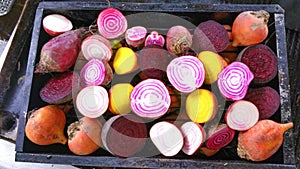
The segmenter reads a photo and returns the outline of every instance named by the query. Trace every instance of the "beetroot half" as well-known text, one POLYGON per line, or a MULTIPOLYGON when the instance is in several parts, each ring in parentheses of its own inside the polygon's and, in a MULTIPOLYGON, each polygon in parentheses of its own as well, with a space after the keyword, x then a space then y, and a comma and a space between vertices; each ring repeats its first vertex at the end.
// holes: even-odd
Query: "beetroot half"
POLYGON ((111 118, 105 123, 102 129, 101 136, 102 142, 106 150, 108 150, 112 154, 119 157, 131 157, 142 150, 146 142, 147 137, 148 133, 146 126, 143 120, 132 114, 126 115, 118 115, 111 118))
POLYGON ((67 102, 71 100, 72 100, 72 90, 74 86, 79 84, 79 75, 75 72, 67 72, 58 76, 51 78, 40 91, 40 96, 43 101, 48 103, 51 104, 59 104, 67 102))
POLYGON ((257 44, 259 45, 254 45, 247 47, 242 51, 238 54, 237 60, 242 62, 247 65, 254 75, 253 83, 258 84, 263 84, 267 83, 273 79, 276 76, 277 72, 277 58, 275 53, 267 45, 261 44, 257 44))
POLYGON ((226 49, 229 44, 229 37, 227 32, 223 25, 217 22, 212 20, 209 20, 204 22, 200 23, 194 31, 193 37, 192 48, 194 50, 198 53, 202 51, 205 51, 220 52, 226 49))
POLYGON ((146 77, 150 78, 159 79, 161 80, 166 79, 166 70, 169 63, 172 59, 173 57, 168 51, 157 45, 152 45, 145 46, 138 54, 138 60, 139 66, 141 70, 145 75, 146 77))
POLYGON ((278 109, 280 105, 280 96, 278 92, 274 89, 268 86, 264 87, 262 87, 248 90, 248 91, 245 97, 245 100, 247 100, 253 103, 258 108, 259 112, 259 119, 266 119, 274 115, 278 109))

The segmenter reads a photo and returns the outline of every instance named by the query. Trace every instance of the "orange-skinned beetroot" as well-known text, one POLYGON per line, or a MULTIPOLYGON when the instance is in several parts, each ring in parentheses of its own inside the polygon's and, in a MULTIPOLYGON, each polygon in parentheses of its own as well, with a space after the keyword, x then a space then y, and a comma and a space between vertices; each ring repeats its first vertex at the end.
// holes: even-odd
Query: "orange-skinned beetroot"
POLYGON ((67 130, 68 136, 68 146, 71 152, 72 152, 77 155, 86 155, 90 154, 94 152, 101 147, 102 144, 100 134, 101 136, 102 124, 99 120, 92 118, 84 117, 80 119, 80 120, 73 123, 68 126, 68 132, 67 130))
POLYGON ((259 120, 253 127, 248 130, 244 132, 240 132, 238 136, 238 145, 237 150, 239 157, 244 158, 248 160, 255 161, 262 161, 267 159, 277 152, 281 145, 282 145, 284 132, 293 127, 293 123, 291 122, 285 124, 281 124, 273 121, 271 120, 259 120))
POLYGON ((269 13, 263 10, 258 10, 260 11, 245 11, 239 14, 235 19, 232 26, 232 31, 233 41, 232 46, 248 46, 250 45, 259 43, 263 41, 267 37, 268 33, 268 29, 267 25, 269 17, 270 17, 269 13))
POLYGON ((25 127, 25 133, 28 139, 34 143, 40 145, 48 145, 57 143, 64 144, 67 142, 67 138, 64 135, 64 129, 66 122, 65 112, 56 106, 52 105, 48 105, 43 107, 42 107, 34 111, 30 116, 25 127))

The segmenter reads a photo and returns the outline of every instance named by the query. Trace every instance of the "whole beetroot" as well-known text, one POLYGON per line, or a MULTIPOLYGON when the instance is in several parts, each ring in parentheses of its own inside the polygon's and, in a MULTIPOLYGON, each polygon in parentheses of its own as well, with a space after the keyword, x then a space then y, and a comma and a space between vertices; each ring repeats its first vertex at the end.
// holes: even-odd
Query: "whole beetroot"
POLYGON ((43 46, 41 51, 39 63, 38 63, 36 68, 35 73, 43 73, 58 72, 62 72, 66 71, 71 67, 73 66, 75 62, 79 52, 79 48, 81 41, 83 33, 84 35, 85 29, 81 28, 75 30, 69 31, 62 34, 51 39, 43 46))

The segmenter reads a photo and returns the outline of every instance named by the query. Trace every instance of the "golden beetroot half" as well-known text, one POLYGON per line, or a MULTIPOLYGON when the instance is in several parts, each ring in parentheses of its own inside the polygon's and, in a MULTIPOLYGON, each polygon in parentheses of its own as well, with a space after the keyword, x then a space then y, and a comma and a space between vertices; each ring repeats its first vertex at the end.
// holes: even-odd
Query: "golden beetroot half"
POLYGON ((25 129, 25 133, 28 139, 34 143, 40 145, 48 145, 57 143, 64 144, 67 142, 67 138, 64 135, 64 130, 66 122, 66 119, 64 111, 54 105, 47 105, 36 110, 31 114, 26 124, 25 129))
POLYGON ((68 146, 71 152, 72 152, 77 155, 86 155, 90 154, 94 152, 101 147, 102 143, 101 141, 101 137, 102 123, 97 119, 85 117, 84 117, 69 125, 67 130, 68 136, 68 146))
POLYGON ((293 123, 291 122, 283 124, 270 120, 259 120, 253 127, 248 130, 244 132, 239 132, 238 139, 238 145, 237 150, 239 157, 249 160, 254 161, 262 161, 267 159, 277 152, 283 142, 283 136, 284 132, 293 127, 293 123))

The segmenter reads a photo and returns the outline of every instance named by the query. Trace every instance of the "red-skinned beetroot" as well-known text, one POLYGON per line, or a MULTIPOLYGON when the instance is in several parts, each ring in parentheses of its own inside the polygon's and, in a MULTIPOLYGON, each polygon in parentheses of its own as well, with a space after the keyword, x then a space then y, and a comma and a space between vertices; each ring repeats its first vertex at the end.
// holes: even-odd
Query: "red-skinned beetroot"
POLYGON ((58 104, 67 102, 71 100, 72 100, 72 94, 73 86, 77 86, 79 82, 79 75, 75 72, 67 72, 55 77, 51 78, 40 91, 40 96, 42 100, 50 104, 58 104))
POLYGON ((166 36, 166 47, 169 52, 176 55, 179 55, 188 52, 192 45, 192 36, 187 28, 183 27, 184 26, 176 25, 178 26, 174 26, 169 29, 166 36))
POLYGON ((62 72, 66 71, 74 65, 79 51, 79 46, 81 42, 82 37, 85 31, 85 29, 81 28, 79 29, 78 29, 66 32, 51 39, 45 44, 43 45, 40 56, 40 59, 35 71, 35 73, 43 73, 58 72, 62 72))
POLYGON ((138 59, 139 67, 146 77, 151 78, 159 79, 161 80, 166 79, 166 70, 169 63, 173 57, 170 53, 161 47, 157 45, 149 45, 145 47, 138 53, 138 59))
POLYGON ((258 44, 256 45, 248 46, 240 52, 237 58, 237 60, 242 62, 248 66, 251 71, 254 75, 253 83, 258 84, 265 84, 272 80, 276 75, 277 73, 277 57, 275 53, 273 52, 271 48, 266 45, 262 44, 258 44))
POLYGON ((194 29, 193 40, 192 49, 196 51, 198 53, 202 51, 207 51, 205 50, 211 51, 216 53, 225 50, 229 44, 229 37, 227 32, 223 25, 217 22, 212 20, 208 20, 199 24, 195 30, 194 29))
POLYGON ((248 91, 244 99, 249 101, 253 103, 258 108, 259 112, 259 119, 266 119, 274 115, 278 109, 280 105, 280 96, 278 92, 274 89, 268 86, 263 87, 257 88, 256 88, 248 90, 248 91))

